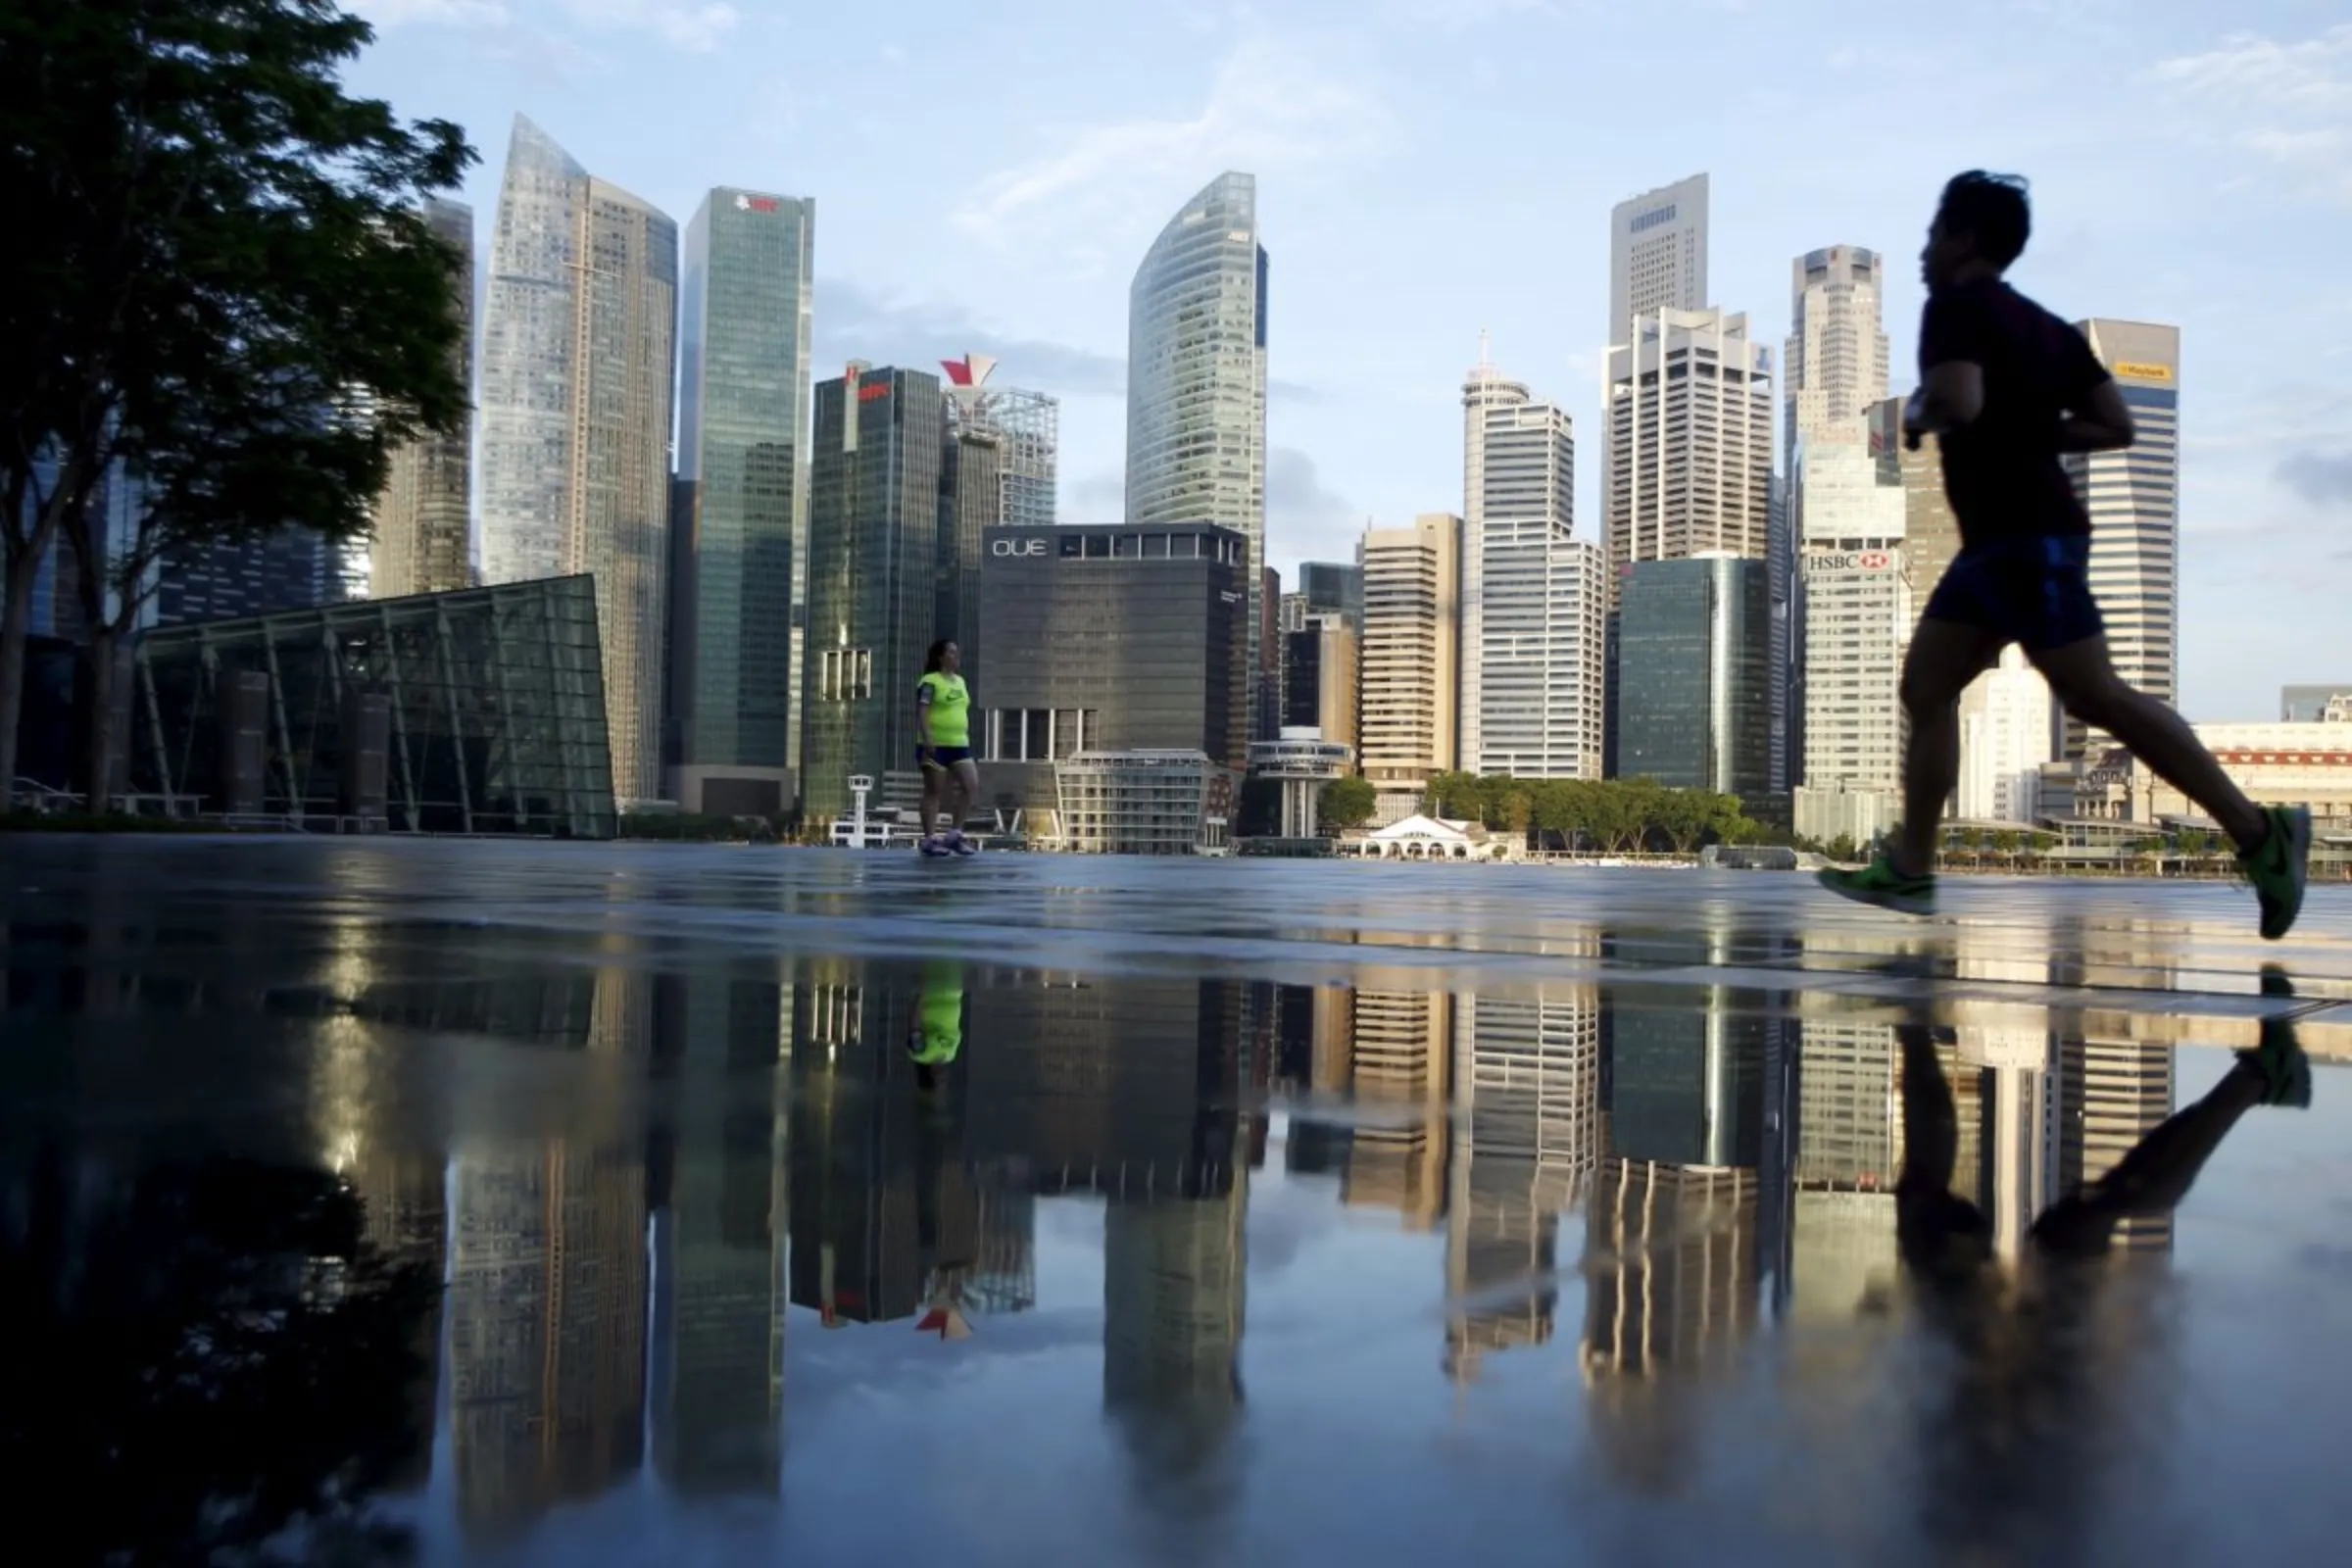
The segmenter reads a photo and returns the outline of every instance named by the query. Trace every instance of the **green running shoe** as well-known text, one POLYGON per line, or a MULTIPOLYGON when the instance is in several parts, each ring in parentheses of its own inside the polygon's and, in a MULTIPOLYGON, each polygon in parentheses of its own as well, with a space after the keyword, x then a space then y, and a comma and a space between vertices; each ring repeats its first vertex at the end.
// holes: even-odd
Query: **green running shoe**
POLYGON ((2313 830, 2309 808, 2273 807, 2266 809, 2271 831, 2259 848, 2238 858, 2240 868, 2258 895, 2261 936, 2274 941, 2283 938, 2297 919, 2304 898, 2313 830))
MULTIPOLYGON (((2305 1109, 2311 1104, 2313 1086, 2310 1062, 2297 1038, 2297 1031, 2292 1019, 2277 1017, 2262 1020, 2258 1046, 2236 1053, 2238 1060, 2261 1073, 2266 1085, 2263 1104, 2305 1109)), ((2261 993, 2268 998, 2292 998, 2295 994, 2285 972, 2277 965, 2266 965, 2262 971, 2261 993)))
POLYGON ((1920 916, 1933 912, 1936 885, 1934 874, 1906 875, 1897 871, 1884 854, 1860 870, 1827 868, 1817 873, 1821 886, 1847 899, 1920 916))

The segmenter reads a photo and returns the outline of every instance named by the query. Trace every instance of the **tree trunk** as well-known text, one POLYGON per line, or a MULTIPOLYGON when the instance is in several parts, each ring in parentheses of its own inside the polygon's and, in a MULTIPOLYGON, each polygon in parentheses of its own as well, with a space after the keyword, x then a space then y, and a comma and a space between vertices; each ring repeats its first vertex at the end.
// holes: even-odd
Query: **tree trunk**
POLYGON ((36 532, 33 548, 21 552, 9 561, 6 571, 5 612, 0 614, 0 812, 12 808, 17 776, 27 648, 34 583, 47 538, 36 532))
POLYGON ((101 625, 93 628, 88 648, 89 661, 86 708, 80 716, 83 728, 81 738, 85 795, 89 813, 100 816, 112 810, 116 732, 115 715, 116 670, 120 634, 111 626, 101 625))

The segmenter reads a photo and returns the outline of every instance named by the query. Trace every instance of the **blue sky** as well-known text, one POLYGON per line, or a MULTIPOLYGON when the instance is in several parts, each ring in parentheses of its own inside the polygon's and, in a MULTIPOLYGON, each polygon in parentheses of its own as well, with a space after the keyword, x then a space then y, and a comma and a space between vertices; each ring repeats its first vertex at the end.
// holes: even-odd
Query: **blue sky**
POLYGON ((1001 355, 1001 378, 1062 397, 1064 519, 1115 519, 1120 506, 1126 287, 1141 252, 1184 198, 1226 168, 1254 172, 1271 264, 1269 560, 1347 559, 1363 522, 1460 507, 1459 383, 1489 329, 1497 365, 1575 413, 1580 443, 1579 530, 1593 530, 1609 206, 1626 195, 1702 170, 1712 176, 1711 292, 1778 350, 1787 325, 1789 258, 1830 242, 1869 245, 1903 259, 1887 312, 1899 388, 1906 387, 1920 294, 1908 264, 1942 177, 1979 165, 2033 178, 2038 230, 2015 281, 2062 314, 2174 321, 2183 332, 2182 699, 2192 718, 2272 718, 2282 682, 2352 678, 2352 30, 2341 0, 1985 0, 1936 8, 1785 0, 1287 0, 1248 7, 1198 0, 905 0, 887 7, 716 0, 345 0, 380 29, 353 81, 409 114, 464 122, 484 158, 467 188, 485 242, 513 114, 526 112, 594 172, 686 218, 710 184, 741 184, 816 198, 818 373, 851 357, 926 367, 971 348, 1001 355))

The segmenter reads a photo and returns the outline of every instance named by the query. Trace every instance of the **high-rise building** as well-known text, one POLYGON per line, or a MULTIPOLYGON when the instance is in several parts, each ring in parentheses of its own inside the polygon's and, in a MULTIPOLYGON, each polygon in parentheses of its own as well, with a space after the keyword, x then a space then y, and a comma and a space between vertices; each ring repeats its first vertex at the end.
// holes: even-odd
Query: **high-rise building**
POLYGON ((1082 754, 1181 750, 1202 754, 1218 767, 1239 770, 1247 762, 1249 672, 1245 665, 1245 541, 1238 531, 1201 525, 1071 525, 1048 532, 1005 525, 986 536, 976 630, 981 647, 1016 651, 1016 657, 998 657, 986 685, 973 686, 974 736, 989 798, 1034 813, 1056 808, 1058 766, 1082 754))
POLYGON ((1804 615, 1801 675, 1804 779, 1793 795, 1796 832, 1810 838, 1869 843, 1898 819, 1903 721, 1899 699, 1901 664, 1916 622, 1912 593, 1902 565, 1907 500, 1899 476, 1872 451, 1868 419, 1858 415, 1838 422, 1819 421, 1796 446, 1793 474, 1802 533, 1799 566, 1804 615))
POLYGON ((1338 614, 1344 616, 1351 628, 1361 631, 1364 595, 1363 569, 1360 564, 1340 563, 1302 562, 1298 567, 1298 596, 1303 601, 1304 612, 1307 616, 1338 614))
MULTIPOLYGON (((1882 322, 1884 261, 1877 253, 1847 244, 1809 251, 1791 263, 1791 325, 1783 362, 1785 472, 1795 474, 1798 441, 1825 431, 1849 429, 1888 395, 1889 350, 1882 322)), ((1802 532, 1802 495, 1797 519, 1802 532)))
POLYGON ((1265 555, 1267 256, 1258 236, 1254 175, 1228 172, 1206 186, 1172 219, 1147 254, 1131 284, 1126 480, 1127 523, 1143 525, 1208 524, 1239 530, 1249 543, 1247 668, 1261 669, 1259 597, 1265 555))
POLYGON ((353 581, 337 544, 313 530, 291 525, 251 541, 210 543, 168 554, 156 564, 153 610, 141 613, 141 623, 166 627, 323 608, 366 596, 363 584, 353 581))
POLYGON ((676 513, 671 524, 669 794, 688 810, 765 815, 783 809, 795 797, 800 693, 795 607, 802 600, 808 500, 801 481, 809 416, 808 357, 812 316, 813 201, 721 186, 709 192, 686 229, 681 284, 676 513))
POLYGON ((1284 705, 1280 719, 1285 729, 1312 729, 1325 741, 1355 747, 1358 739, 1358 666, 1360 639, 1352 624, 1341 613, 1312 615, 1301 628, 1284 633, 1284 705))
POLYGON ((1619 776, 1647 777, 1669 787, 1706 789, 1736 796, 1755 810, 1771 799, 1770 641, 1762 632, 1771 612, 1767 564, 1760 560, 1712 556, 1635 563, 1625 574, 1618 642, 1623 673, 1619 688, 1619 776))
POLYGON ((1620 570, 1633 563, 1720 554, 1761 561, 1767 557, 1773 453, 1770 351, 1749 339, 1746 317, 1710 310, 1649 312, 1639 318, 1630 346, 1611 349, 1609 365, 1609 412, 1612 463, 1606 498, 1611 564, 1620 570))
POLYGON ((483 578, 491 585, 574 573, 595 577, 615 790, 625 804, 659 794, 667 596, 671 418, 674 386, 678 238, 675 222, 644 201, 590 174, 535 124, 516 117, 501 194, 484 315, 479 400, 483 578))
MULTIPOLYGON (((2099 358, 2115 377, 2134 420, 2137 438, 2128 449, 2079 456, 2068 460, 2092 524, 2089 581, 2105 621, 2108 642, 2117 671, 2129 684, 2169 704, 2178 698, 2177 662, 2180 508, 2180 330, 2176 326, 2094 318, 2078 323, 2099 358)), ((2071 760, 2094 754, 2109 741, 2069 718, 2066 754, 2071 760)))
POLYGON ((1057 520, 1058 402, 1045 393, 990 384, 997 362, 990 355, 966 354, 961 360, 941 362, 947 377, 950 416, 959 430, 975 428, 998 436, 1002 449, 998 513, 1004 525, 1053 526, 1057 520))
MULTIPOLYGON (((471 587, 470 539, 470 432, 463 430, 447 434, 424 434, 393 452, 374 518, 368 592, 373 599, 447 592, 471 587)), ((473 214, 470 206, 438 197, 425 198, 422 219, 433 234, 460 254, 452 279, 452 304, 463 329, 452 359, 468 389, 473 385, 473 214)))
POLYGON ((1279 740, 1282 726, 1284 661, 1280 618, 1282 594, 1280 574, 1276 568, 1267 565, 1258 572, 1256 662, 1253 672, 1252 742, 1279 740))
MULTIPOLYGON (((977 690, 984 677, 983 646, 978 634, 979 601, 986 533, 1004 524, 1005 435, 973 421, 958 421, 951 413, 942 435, 939 522, 933 618, 934 636, 957 641, 966 684, 977 690)), ((952 411, 956 402, 952 394, 947 407, 952 411)))
POLYGON ((1961 704, 1961 773, 1956 792, 1956 813, 1966 820, 2034 823, 2039 814, 2040 767, 2052 760, 2054 722, 2053 698, 2046 681, 2029 662, 2022 649, 2013 646, 2004 651, 1998 666, 1983 674, 1965 690, 1961 704))
POLYGON ((1701 173, 1617 203, 1611 214, 1611 294, 1607 343, 1613 348, 1634 343, 1634 320, 1660 311, 1701 311, 1708 304, 1708 175, 1701 173))
POLYGON ((943 435, 947 427, 939 380, 926 372, 851 364, 844 375, 816 384, 810 480, 807 636, 804 655, 804 804, 814 814, 834 817, 849 808, 851 775, 900 775, 901 794, 920 790, 914 760, 913 694, 936 629, 943 435))
POLYGON ((1377 788, 1396 795, 1417 795, 1432 774, 1458 767, 1459 617, 1462 521, 1454 515, 1438 514, 1421 515, 1408 527, 1367 530, 1359 549, 1364 587, 1359 721, 1361 771, 1377 788))
POLYGON ((2321 722, 2329 720, 2331 707, 2339 711, 2352 704, 2352 680, 2331 683, 2286 685, 2281 688, 2279 719, 2283 722, 2321 722))
POLYGON ((1462 761, 1474 772, 1535 778, 1599 777, 1601 757, 1606 570, 1601 550, 1573 536, 1574 438, 1570 416, 1482 363, 1465 381, 1465 487, 1459 735, 1462 761))

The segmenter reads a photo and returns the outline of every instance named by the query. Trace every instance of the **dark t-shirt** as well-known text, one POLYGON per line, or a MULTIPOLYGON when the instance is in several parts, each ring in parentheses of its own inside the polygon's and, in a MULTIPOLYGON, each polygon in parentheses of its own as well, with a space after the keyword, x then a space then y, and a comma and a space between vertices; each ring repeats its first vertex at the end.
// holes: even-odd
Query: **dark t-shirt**
POLYGON ((2088 534, 2091 525, 2059 456, 2058 439, 2062 419, 2084 409, 2091 390, 2111 377, 2080 331, 1998 279, 1984 279, 1932 293, 1923 314, 1919 357, 1922 379, 1937 365, 1959 362, 1978 364, 1984 373, 1984 409, 1974 423, 1939 438, 1946 491, 1966 546, 2010 539, 2088 534))

